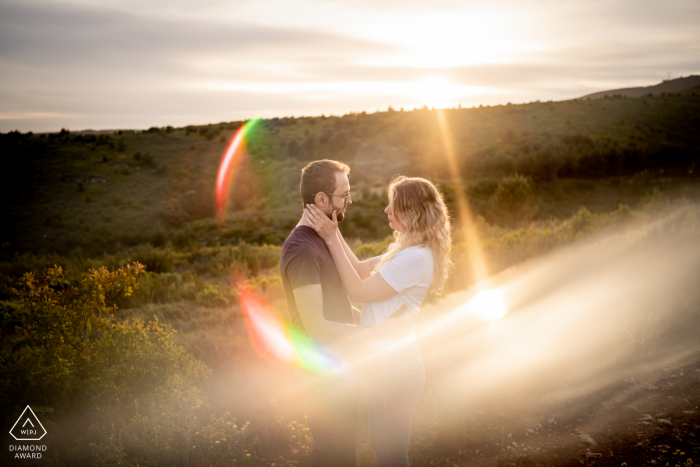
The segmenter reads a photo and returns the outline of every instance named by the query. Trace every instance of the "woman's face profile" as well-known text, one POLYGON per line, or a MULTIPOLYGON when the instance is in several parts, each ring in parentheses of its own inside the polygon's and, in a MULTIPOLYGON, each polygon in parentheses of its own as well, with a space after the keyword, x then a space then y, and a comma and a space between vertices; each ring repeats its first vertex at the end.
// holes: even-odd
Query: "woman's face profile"
POLYGON ((391 228, 397 231, 402 232, 405 230, 405 226, 400 222, 394 211, 392 204, 389 204, 384 211, 388 216, 389 224, 391 228))

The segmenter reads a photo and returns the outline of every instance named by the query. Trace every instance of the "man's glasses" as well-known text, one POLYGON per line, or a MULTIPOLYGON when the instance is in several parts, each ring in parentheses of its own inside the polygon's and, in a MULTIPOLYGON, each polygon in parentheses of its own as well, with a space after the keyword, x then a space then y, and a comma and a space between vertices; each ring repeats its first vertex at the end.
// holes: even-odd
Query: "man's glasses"
POLYGON ((331 193, 321 192, 319 192, 313 195, 314 197, 319 193, 323 193, 329 196, 333 196, 343 198, 345 204, 347 204, 347 202, 351 195, 350 192, 340 195, 331 193))

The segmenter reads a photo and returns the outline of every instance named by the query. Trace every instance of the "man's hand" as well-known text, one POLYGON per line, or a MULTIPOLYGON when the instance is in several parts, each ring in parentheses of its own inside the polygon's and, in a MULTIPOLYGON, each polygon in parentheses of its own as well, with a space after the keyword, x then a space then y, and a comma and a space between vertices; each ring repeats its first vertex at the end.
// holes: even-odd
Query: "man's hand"
POLYGON ((401 319, 401 317, 408 307, 404 304, 398 311, 384 321, 384 322, 380 327, 384 335, 384 338, 393 340, 400 339, 410 336, 413 332, 416 326, 418 312, 409 317, 401 319))

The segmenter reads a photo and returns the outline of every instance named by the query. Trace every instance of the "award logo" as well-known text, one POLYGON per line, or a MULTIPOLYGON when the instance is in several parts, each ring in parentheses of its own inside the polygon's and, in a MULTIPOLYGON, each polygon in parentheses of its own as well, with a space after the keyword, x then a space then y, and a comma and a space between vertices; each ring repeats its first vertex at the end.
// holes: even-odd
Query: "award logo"
POLYGON ((42 439, 47 433, 45 429, 37 417, 28 405, 22 413, 9 433, 18 441, 37 441, 42 439))

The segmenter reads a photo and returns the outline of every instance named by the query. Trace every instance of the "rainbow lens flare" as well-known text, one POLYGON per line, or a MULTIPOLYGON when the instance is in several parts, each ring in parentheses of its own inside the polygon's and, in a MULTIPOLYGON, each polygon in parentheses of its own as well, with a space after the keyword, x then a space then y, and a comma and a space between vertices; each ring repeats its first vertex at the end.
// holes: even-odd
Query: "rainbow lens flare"
POLYGON ((216 181, 216 196, 217 212, 220 220, 225 215, 232 176, 239 162, 246 143, 246 138, 259 122, 262 119, 256 118, 247 121, 235 132, 222 157, 216 181))
POLYGON ((324 373, 337 372, 343 368, 342 362, 335 357, 320 345, 308 337, 305 332, 280 318, 264 300, 248 287, 243 284, 239 284, 238 288, 244 316, 248 332, 254 347, 261 356, 290 364, 317 373, 324 373))

